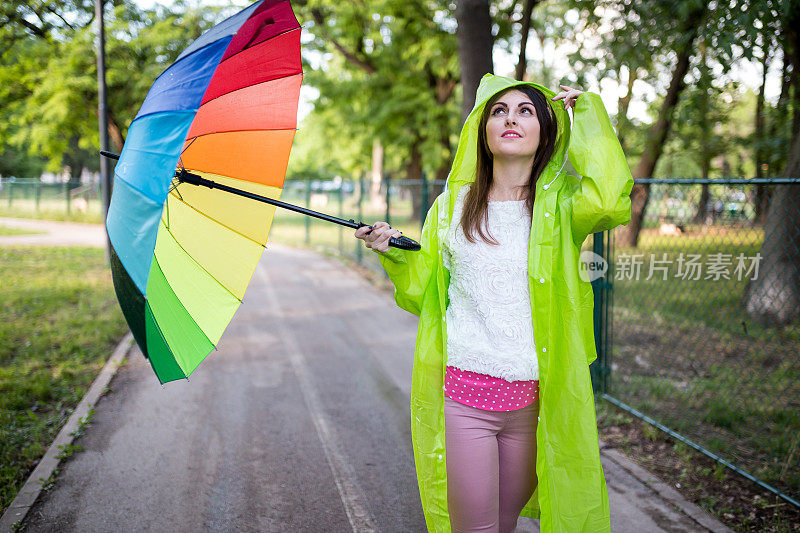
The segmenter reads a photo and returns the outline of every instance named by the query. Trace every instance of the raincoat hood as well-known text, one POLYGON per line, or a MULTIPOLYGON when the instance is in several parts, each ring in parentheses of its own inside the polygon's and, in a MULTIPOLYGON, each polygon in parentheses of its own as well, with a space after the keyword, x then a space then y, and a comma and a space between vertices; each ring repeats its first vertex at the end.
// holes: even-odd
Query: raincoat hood
POLYGON ((490 74, 486 74, 482 78, 478 87, 474 106, 463 125, 455 158, 448 179, 450 183, 472 183, 476 176, 478 136, 478 128, 485 105, 497 93, 517 86, 528 85, 536 88, 544 94, 555 114, 558 127, 556 142, 554 152, 551 158, 551 162, 558 163, 563 167, 566 157, 569 144, 571 122, 568 114, 563 105, 562 100, 556 101, 551 100, 557 93, 541 85, 531 82, 522 82, 507 77, 490 74))
POLYGON ((555 113, 559 128, 554 153, 537 180, 528 247, 528 272, 535 347, 539 371, 539 416, 535 454, 538 486, 521 515, 540 519, 541 533, 610 532, 609 502, 601 462, 589 365, 596 357, 593 312, 594 301, 592 285, 580 276, 580 250, 589 234, 605 231, 630 221, 630 193, 633 183, 628 164, 599 95, 586 91, 576 99, 572 123, 561 101, 552 101, 555 92, 536 84, 487 73, 480 82, 473 110, 465 121, 446 186, 428 211, 420 239, 421 251, 413 252, 391 248, 387 253, 376 253, 395 289, 396 305, 420 317, 414 357, 411 397, 411 430, 420 496, 429 532, 450 532, 447 498, 443 385, 447 362, 446 310, 449 303, 450 272, 444 265, 442 250, 453 218, 453 210, 459 189, 475 180, 479 119, 488 100, 499 91, 528 83, 544 93, 555 113), (562 171, 567 157, 580 178, 562 171))

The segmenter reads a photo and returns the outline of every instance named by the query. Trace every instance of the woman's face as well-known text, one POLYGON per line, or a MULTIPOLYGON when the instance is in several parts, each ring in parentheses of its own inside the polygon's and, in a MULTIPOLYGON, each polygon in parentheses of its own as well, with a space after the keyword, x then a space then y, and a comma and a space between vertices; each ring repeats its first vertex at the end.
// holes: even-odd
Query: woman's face
POLYGON ((539 146, 540 134, 540 127, 535 108, 529 97, 524 93, 513 88, 500 96, 490 110, 486 125, 486 136, 489 149, 494 158, 513 157, 533 158, 539 146))

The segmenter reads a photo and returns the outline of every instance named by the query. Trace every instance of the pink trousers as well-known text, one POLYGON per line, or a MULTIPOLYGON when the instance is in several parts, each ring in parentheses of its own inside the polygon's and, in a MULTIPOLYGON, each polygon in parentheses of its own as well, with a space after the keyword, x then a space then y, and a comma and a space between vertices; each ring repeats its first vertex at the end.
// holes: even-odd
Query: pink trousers
POLYGON ((538 422, 538 400, 525 408, 512 411, 488 411, 465 405, 446 396, 444 405, 448 508, 453 533, 483 532, 504 533, 514 531, 520 512, 532 495, 538 483, 536 472, 536 433, 538 422))

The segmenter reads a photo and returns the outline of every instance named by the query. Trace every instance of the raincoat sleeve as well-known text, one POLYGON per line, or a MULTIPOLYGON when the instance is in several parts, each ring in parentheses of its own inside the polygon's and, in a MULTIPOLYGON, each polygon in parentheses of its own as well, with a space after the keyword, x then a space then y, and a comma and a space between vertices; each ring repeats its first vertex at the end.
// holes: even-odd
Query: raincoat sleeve
POLYGON ((422 306, 422 300, 425 290, 433 276, 438 255, 437 231, 439 207, 444 197, 442 193, 428 211, 422 230, 420 241, 421 249, 417 251, 403 250, 393 247, 384 253, 374 251, 379 255, 379 259, 395 289, 394 299, 399 307, 419 317, 422 306))
POLYGON ((579 247, 588 235, 629 223, 631 216, 630 194, 633 186, 633 179, 625 155, 600 96, 590 92, 586 92, 577 98, 574 109, 574 121, 569 150, 569 159, 575 170, 583 178, 574 187, 572 198, 572 232, 574 241, 579 247))

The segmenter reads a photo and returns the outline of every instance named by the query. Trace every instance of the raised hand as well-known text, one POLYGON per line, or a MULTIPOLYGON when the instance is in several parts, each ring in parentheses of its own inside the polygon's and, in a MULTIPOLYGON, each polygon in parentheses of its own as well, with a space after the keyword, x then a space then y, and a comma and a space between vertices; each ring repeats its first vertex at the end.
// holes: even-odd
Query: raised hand
POLYGON ((584 91, 572 88, 564 85, 559 85, 563 92, 559 92, 552 100, 563 99, 565 108, 572 107, 574 108, 576 100, 584 91))

